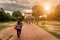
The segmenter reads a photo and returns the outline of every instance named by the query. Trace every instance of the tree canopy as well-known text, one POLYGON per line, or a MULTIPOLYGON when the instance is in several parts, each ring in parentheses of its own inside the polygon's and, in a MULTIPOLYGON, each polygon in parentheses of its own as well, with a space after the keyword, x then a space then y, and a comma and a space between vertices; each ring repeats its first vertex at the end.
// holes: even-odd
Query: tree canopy
POLYGON ((22 14, 18 9, 16 12, 15 10, 12 14, 12 17, 16 19, 14 20, 23 20, 24 19, 22 14))
POLYGON ((12 21, 14 21, 18 20, 18 19, 22 21, 24 18, 24 17, 20 11, 18 10, 19 11, 14 11, 11 16, 9 12, 8 11, 7 14, 3 8, 0 8, 0 22, 12 21))
POLYGON ((33 16, 38 20, 39 16, 43 15, 44 13, 44 8, 43 7, 38 5, 34 5, 32 8, 32 12, 33 10, 32 15, 33 16))
POLYGON ((48 16, 48 18, 49 20, 60 21, 60 5, 57 5, 55 9, 54 8, 54 12, 50 13, 48 16))

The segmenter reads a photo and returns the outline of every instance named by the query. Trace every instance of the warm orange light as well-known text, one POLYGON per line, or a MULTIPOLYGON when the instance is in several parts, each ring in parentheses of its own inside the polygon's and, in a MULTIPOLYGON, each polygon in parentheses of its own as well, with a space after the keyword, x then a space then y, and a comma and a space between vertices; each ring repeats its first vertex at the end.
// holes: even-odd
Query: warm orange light
POLYGON ((50 5, 45 5, 44 7, 46 11, 50 11, 51 7, 50 5))
POLYGON ((47 3, 43 4, 43 5, 45 12, 45 14, 50 14, 51 10, 51 5, 48 3, 47 3))

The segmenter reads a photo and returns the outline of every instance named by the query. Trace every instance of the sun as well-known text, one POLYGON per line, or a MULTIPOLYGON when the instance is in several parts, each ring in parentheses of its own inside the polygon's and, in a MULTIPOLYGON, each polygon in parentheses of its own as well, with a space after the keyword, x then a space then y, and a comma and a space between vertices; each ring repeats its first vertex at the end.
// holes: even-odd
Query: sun
POLYGON ((50 5, 45 5, 44 7, 46 11, 50 11, 50 7, 51 9, 50 5))
POLYGON ((50 12, 51 8, 51 3, 43 3, 44 10, 48 12, 50 12))
POLYGON ((43 5, 45 13, 46 14, 50 14, 51 12, 52 5, 49 3, 44 3, 43 5))

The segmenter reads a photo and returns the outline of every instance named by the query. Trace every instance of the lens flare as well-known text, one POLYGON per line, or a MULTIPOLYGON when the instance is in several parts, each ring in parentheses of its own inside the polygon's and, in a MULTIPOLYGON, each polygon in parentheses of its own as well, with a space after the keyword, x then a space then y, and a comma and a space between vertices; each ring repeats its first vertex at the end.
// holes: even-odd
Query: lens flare
POLYGON ((44 6, 46 11, 50 11, 50 5, 46 5, 44 6))

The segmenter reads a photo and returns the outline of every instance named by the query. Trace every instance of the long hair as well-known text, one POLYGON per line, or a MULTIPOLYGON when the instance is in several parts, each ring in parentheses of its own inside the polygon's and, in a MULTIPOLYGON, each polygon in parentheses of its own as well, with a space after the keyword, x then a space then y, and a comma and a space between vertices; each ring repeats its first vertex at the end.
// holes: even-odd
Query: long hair
POLYGON ((18 20, 17 24, 20 25, 20 21, 18 20))

